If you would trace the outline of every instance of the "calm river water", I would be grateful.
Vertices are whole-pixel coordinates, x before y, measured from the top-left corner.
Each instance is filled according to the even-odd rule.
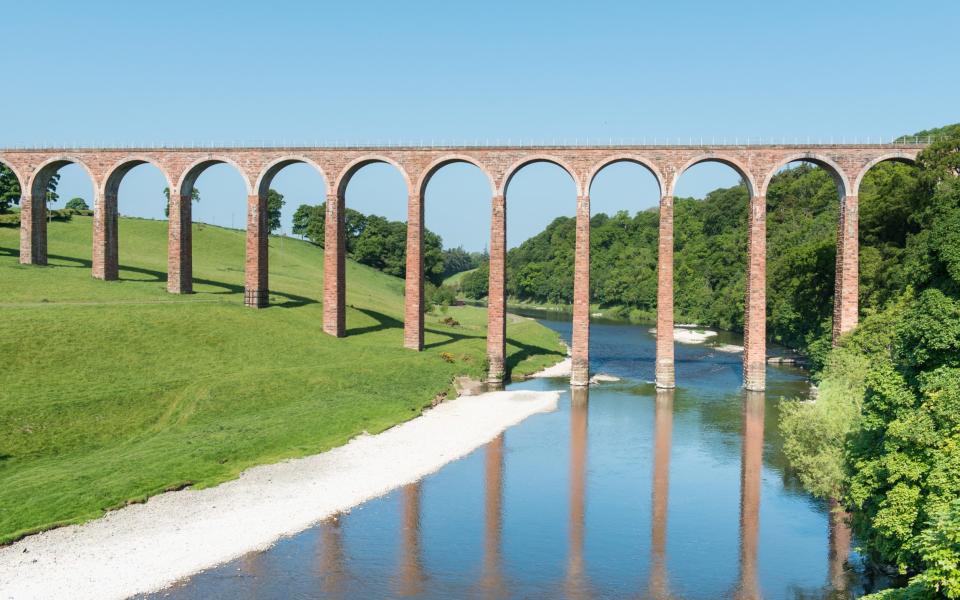
[[[598,323],[591,328],[592,370],[622,377],[622,381],[571,391],[563,380],[535,380],[513,384],[510,388],[563,389],[559,411],[532,417],[475,452],[415,484],[402,488],[259,552],[201,574],[149,598],[200,599],[254,599],[423,597],[428,598],[843,598],[860,593],[860,580],[843,568],[852,543],[825,503],[807,496],[787,470],[776,425],[779,398],[805,397],[809,389],[801,370],[768,367],[768,393],[750,394],[741,391],[741,357],[701,345],[677,345],[677,390],[659,393],[653,388],[654,341],[646,326]],[[569,341],[570,322],[543,320]],[[737,337],[721,335],[723,343],[741,343]]]

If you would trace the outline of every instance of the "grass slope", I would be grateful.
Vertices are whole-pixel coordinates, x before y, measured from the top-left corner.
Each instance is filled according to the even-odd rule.
[[[0,373],[0,543],[7,543],[31,532],[97,517],[105,510],[183,485],[209,486],[233,477],[249,466],[319,452],[341,444],[363,431],[377,432],[417,415],[460,374],[481,375],[485,363],[485,311],[470,307],[452,307],[446,315],[427,315],[426,349],[421,354],[402,349],[403,281],[349,261],[347,267],[347,338],[337,340],[321,333],[323,251],[307,243],[287,238],[270,239],[271,307],[259,311],[242,306],[244,232],[205,225],[193,226],[195,295],[175,296],[165,293],[166,222],[124,218],[120,224],[120,282],[103,282],[90,278],[91,218],[76,216],[72,222],[49,225],[50,267],[17,265],[19,231],[0,227],[0,301],[4,330],[0,344],[5,363]],[[554,333],[532,321],[513,317],[509,326],[508,362],[514,374],[528,373],[562,358],[562,350]],[[450,316],[462,324],[456,328],[442,325],[438,320]]]
[[[453,287],[459,290],[461,284],[464,278],[469,274],[477,270],[478,269],[469,269],[471,270],[462,271],[454,274],[444,279],[443,284],[449,286]]]

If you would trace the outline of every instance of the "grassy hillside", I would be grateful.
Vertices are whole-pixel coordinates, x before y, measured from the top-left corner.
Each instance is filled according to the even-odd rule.
[[[474,272],[478,269],[469,269],[471,270],[462,271],[454,274],[444,279],[442,284],[453,288],[459,296],[461,289],[461,285],[465,277]]]
[[[49,225],[50,267],[17,265],[18,229],[0,228],[0,286],[4,333],[0,338],[0,350],[5,360],[0,376],[0,544],[40,529],[97,517],[103,510],[187,484],[208,486],[233,477],[249,466],[322,451],[341,444],[362,431],[377,432],[417,415],[460,374],[481,375],[485,363],[485,311],[457,306],[442,315],[427,315],[426,350],[420,354],[402,348],[403,281],[351,262],[347,266],[347,338],[337,340],[321,333],[323,251],[307,243],[287,238],[270,239],[271,307],[259,311],[242,306],[244,233],[207,225],[193,226],[195,295],[175,296],[165,293],[166,222],[120,219],[120,282],[103,282],[90,278],[91,218],[76,216],[72,222]],[[557,336],[535,322],[514,317],[509,326],[508,363],[515,375],[529,372],[562,358]],[[451,316],[460,326],[443,326],[439,320]]]

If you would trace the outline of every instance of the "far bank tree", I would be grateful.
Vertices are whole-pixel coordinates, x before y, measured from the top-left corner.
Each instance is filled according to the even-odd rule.
[[[65,208],[71,210],[89,210],[89,207],[84,199],[80,197],[74,197],[66,203]]]
[[[406,242],[407,226],[405,222],[393,221],[377,215],[367,215],[347,207],[345,211],[345,242],[347,254],[356,261],[397,277],[406,277]],[[293,233],[305,237],[314,244],[324,247],[326,202],[316,206],[302,205],[296,210],[293,219]],[[423,236],[424,274],[427,281],[438,287],[442,282],[444,270],[444,254],[440,236],[424,228]]]

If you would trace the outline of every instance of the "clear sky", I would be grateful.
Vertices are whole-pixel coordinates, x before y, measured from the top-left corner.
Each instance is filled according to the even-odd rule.
[[[65,144],[324,143],[519,141],[772,137],[823,140],[886,138],[960,120],[960,79],[957,75],[959,4],[956,0],[805,2],[624,1],[618,2],[282,2],[211,1],[117,2],[92,1],[7,2],[0,11],[6,84],[0,119],[0,146]],[[427,191],[427,225],[451,244],[479,250],[486,246],[490,193],[484,178],[472,167],[452,166],[441,171]],[[516,176],[508,198],[508,235],[511,246],[539,230],[553,217],[574,212],[574,186],[556,166],[532,165]],[[654,207],[658,193],[652,178],[639,167],[619,164],[602,173],[592,192],[593,212]],[[406,196],[399,175],[384,165],[363,168],[347,189],[348,207],[404,220]],[[197,220],[242,227],[246,197],[237,174],[220,165],[201,176]],[[134,169],[121,187],[120,210],[125,214],[163,218],[162,177],[150,166]],[[273,186],[286,196],[285,230],[296,205],[323,201],[320,177],[302,165],[283,171]],[[725,166],[701,165],[682,177],[677,195],[700,195],[737,179]],[[77,167],[66,167],[60,195],[91,197],[91,186]]]

